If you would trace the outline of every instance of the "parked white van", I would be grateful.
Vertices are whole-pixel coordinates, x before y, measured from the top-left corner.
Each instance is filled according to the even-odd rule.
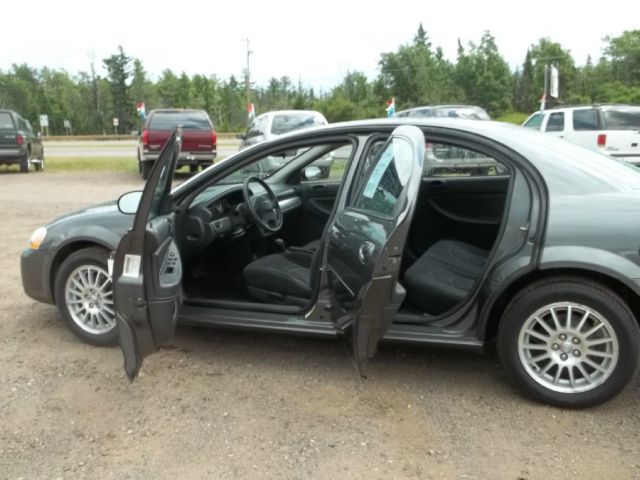
[[[591,105],[587,106],[562,106],[534,113],[523,123],[524,127],[535,129],[562,138],[571,142],[628,162],[640,165],[640,106],[616,105]]]

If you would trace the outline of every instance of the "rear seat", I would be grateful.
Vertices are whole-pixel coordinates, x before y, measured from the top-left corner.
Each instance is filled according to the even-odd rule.
[[[405,272],[403,284],[407,291],[407,299],[411,305],[430,314],[437,315],[445,312],[464,299],[468,294],[484,268],[488,255],[487,251],[462,242],[451,240],[442,240],[432,246]]]

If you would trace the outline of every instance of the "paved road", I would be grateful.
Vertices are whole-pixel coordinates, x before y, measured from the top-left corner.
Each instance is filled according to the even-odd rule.
[[[96,158],[100,157],[137,158],[137,142],[133,140],[124,140],[120,141],[44,141],[45,154],[45,158],[50,157]],[[238,151],[239,141],[234,139],[226,139],[218,141],[218,158],[224,158]]]

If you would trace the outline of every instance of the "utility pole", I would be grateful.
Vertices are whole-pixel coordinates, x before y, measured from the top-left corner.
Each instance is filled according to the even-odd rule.
[[[250,49],[250,39],[248,38],[243,39],[246,43],[246,68],[245,77],[246,99],[246,107],[248,110],[250,103],[250,56],[253,52]],[[248,120],[248,114],[247,117]]]

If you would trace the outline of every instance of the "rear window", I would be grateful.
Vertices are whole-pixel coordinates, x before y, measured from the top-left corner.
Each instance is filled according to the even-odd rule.
[[[207,131],[211,131],[211,126],[207,117],[203,112],[155,112],[151,118],[149,128],[150,130],[167,131],[173,131],[178,125],[182,125],[185,130]]]
[[[585,109],[581,110],[573,110],[573,129],[577,131],[589,131],[600,130],[599,125],[599,114],[597,109]]]
[[[604,114],[607,130],[640,130],[640,108],[630,108],[628,109],[610,109],[604,110]]]
[[[434,108],[422,108],[405,112],[401,112],[396,116],[401,117],[434,118],[458,118],[476,120],[490,120],[489,115],[482,109],[478,107],[436,107]]]
[[[13,129],[15,128],[13,122],[12,115],[7,112],[0,112],[0,129]]]
[[[310,113],[294,113],[292,114],[280,114],[274,116],[271,128],[271,133],[278,135],[300,129],[323,125],[327,122],[321,117],[316,114]]]

